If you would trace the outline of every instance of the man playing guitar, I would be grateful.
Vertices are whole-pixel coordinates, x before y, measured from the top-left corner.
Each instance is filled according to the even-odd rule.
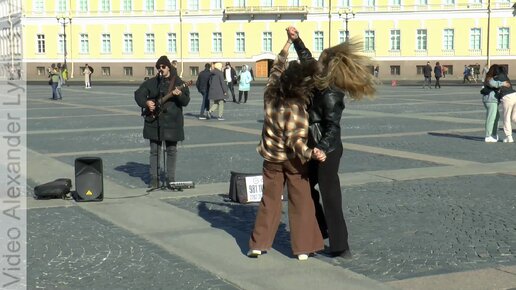
[[[183,107],[187,106],[190,100],[190,93],[188,87],[177,74],[177,70],[172,65],[166,56],[161,56],[156,63],[157,75],[143,82],[134,94],[136,103],[143,109],[145,117],[144,119],[143,138],[150,140],[150,179],[149,188],[154,189],[161,188],[160,179],[161,172],[159,164],[160,156],[162,149],[162,143],[165,141],[166,155],[163,159],[163,168],[166,173],[165,181],[168,187],[169,182],[174,182],[175,178],[177,151],[177,141],[184,141],[184,124]]]

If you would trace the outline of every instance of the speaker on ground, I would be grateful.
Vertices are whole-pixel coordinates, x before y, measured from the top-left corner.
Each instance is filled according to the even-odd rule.
[[[103,170],[102,159],[97,157],[80,157],[75,160],[75,180],[76,190],[72,196],[73,196],[76,201],[102,201],[104,196],[103,187]]]

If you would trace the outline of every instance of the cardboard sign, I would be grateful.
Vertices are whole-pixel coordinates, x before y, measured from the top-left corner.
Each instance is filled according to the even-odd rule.
[[[260,202],[263,194],[263,176],[259,175],[261,176],[253,176],[245,177],[246,184],[247,202]]]

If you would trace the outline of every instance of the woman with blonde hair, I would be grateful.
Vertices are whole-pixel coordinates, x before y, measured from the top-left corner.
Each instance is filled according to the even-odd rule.
[[[328,255],[332,257],[351,257],[348,241],[348,232],[343,213],[342,197],[340,181],[338,175],[340,160],[343,152],[340,123],[344,106],[344,97],[347,93],[353,100],[359,100],[366,96],[373,96],[376,91],[376,80],[368,70],[370,59],[363,55],[359,54],[359,43],[351,41],[324,50],[321,54],[318,61],[318,71],[312,76],[315,82],[312,100],[309,110],[309,119],[310,129],[308,143],[309,148],[318,149],[326,154],[326,160],[322,162],[310,161],[309,167],[311,192],[316,211],[316,217],[323,237],[329,238],[329,248]],[[312,62],[313,58],[310,52],[299,37],[298,32],[294,27],[289,27],[288,30],[301,63]],[[318,199],[322,198],[322,206]],[[319,191],[314,187],[318,185]]]

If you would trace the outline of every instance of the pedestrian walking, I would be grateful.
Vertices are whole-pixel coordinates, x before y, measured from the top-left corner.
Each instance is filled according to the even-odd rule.
[[[92,71],[90,70],[90,66],[87,64],[85,64],[84,70],[83,70],[85,86],[85,89],[89,89],[91,88],[90,81],[91,80],[90,78]]]
[[[209,81],[208,98],[213,101],[213,103],[207,113],[207,118],[212,118],[212,113],[216,110],[218,110],[217,120],[221,121],[225,120],[223,115],[224,111],[224,104],[227,97],[228,87],[224,79],[224,76],[221,70],[223,65],[219,62],[214,64],[214,68],[211,73]]]
[[[438,88],[440,89],[441,87],[440,82],[440,78],[441,78],[443,74],[443,70],[441,64],[440,66],[440,62],[436,62],[436,64],[434,68],[434,76],[436,80],[435,85],[436,90]]]
[[[205,69],[200,73],[199,74],[196,82],[196,86],[199,93],[201,94],[202,98],[200,113],[198,117],[201,121],[206,119],[205,111],[206,113],[209,109],[209,105],[210,106],[208,97],[209,83],[210,78],[211,74],[211,66],[210,62],[205,64]]]
[[[241,72],[240,72],[238,77],[239,85],[239,95],[238,102],[236,103],[240,104],[242,100],[242,93],[244,96],[244,103],[246,103],[248,99],[248,94],[250,90],[250,86],[252,79],[252,77],[248,69],[247,65],[243,65]]]
[[[426,65],[427,66],[423,67],[424,83],[423,88],[426,88],[427,85],[430,90],[431,88],[431,80],[432,68],[429,61]]]
[[[225,81],[230,93],[231,93],[232,99],[233,102],[237,102],[235,97],[234,86],[237,82],[237,75],[235,69],[231,66],[230,62],[226,62],[226,63],[223,76],[224,76]]]

